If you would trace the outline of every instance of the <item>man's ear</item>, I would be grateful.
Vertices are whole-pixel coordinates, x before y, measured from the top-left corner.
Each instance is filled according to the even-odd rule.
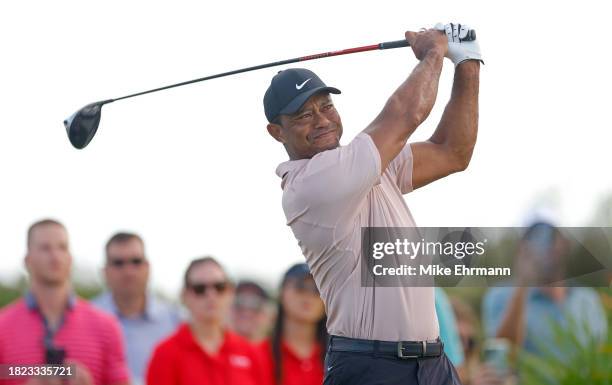
[[[29,273],[30,269],[30,257],[29,250],[24,257],[23,261],[24,265],[24,266]]]
[[[285,143],[285,139],[282,132],[282,127],[279,125],[274,123],[270,123],[267,125],[267,129],[269,133],[274,139],[278,141],[278,142]]]

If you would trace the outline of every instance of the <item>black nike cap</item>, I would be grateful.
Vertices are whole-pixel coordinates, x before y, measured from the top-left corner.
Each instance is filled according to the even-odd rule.
[[[272,79],[270,85],[266,91],[264,97],[264,108],[266,117],[269,122],[273,122],[279,115],[296,113],[311,96],[320,92],[327,92],[337,94],[342,93],[337,88],[329,87],[313,72],[309,70],[300,68],[293,68],[278,72]]]

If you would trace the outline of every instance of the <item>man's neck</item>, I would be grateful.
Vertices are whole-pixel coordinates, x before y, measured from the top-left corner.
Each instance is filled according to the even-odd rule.
[[[316,326],[311,323],[307,323],[285,318],[284,322],[283,339],[288,346],[300,357],[309,357],[315,344],[316,336]]]
[[[558,304],[563,303],[567,295],[567,287],[544,287],[539,289],[554,302]]]
[[[120,315],[124,317],[129,318],[140,316],[145,313],[146,301],[146,293],[141,294],[136,296],[119,296],[113,295],[113,300],[115,304]]]
[[[32,282],[30,290],[36,300],[37,305],[40,312],[45,318],[52,329],[56,329],[59,325],[63,315],[68,305],[71,291],[71,287],[69,282],[58,285],[47,285],[37,282]]]
[[[223,343],[223,329],[221,325],[216,322],[203,323],[191,322],[191,329],[194,336],[199,345],[209,354],[216,354]]]

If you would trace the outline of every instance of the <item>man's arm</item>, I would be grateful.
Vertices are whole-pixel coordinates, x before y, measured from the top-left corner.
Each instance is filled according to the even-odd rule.
[[[523,344],[525,336],[525,314],[526,298],[528,294],[528,288],[524,287],[517,287],[510,300],[504,312],[503,317],[495,335],[496,338],[503,338],[507,339],[517,347],[521,347]]]
[[[410,144],[413,155],[413,170],[412,183],[414,189],[421,187],[455,172],[465,170],[469,164],[476,141],[478,124],[478,103],[480,62],[472,60],[461,63],[456,67],[451,97],[446,107],[440,122],[433,135],[428,141]]]
[[[396,157],[406,144],[408,138],[427,117],[431,111],[437,95],[438,84],[444,56],[447,50],[447,37],[441,32],[434,29],[417,33],[408,31],[405,36],[420,62],[414,69],[406,81],[393,93],[380,113],[364,132],[370,135],[379,152],[381,160],[381,173],[385,171],[390,162]]]

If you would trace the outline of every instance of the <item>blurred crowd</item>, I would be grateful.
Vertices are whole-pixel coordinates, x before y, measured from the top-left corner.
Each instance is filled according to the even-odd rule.
[[[151,262],[146,256],[144,239],[133,233],[117,233],[108,240],[105,247],[104,276],[107,289],[89,302],[75,295],[70,279],[71,259],[67,229],[58,221],[46,219],[33,223],[28,230],[25,263],[29,278],[27,291],[23,297],[0,309],[0,365],[49,364],[73,365],[75,372],[69,383],[85,385],[147,384],[151,385],[214,384],[314,385],[323,383],[327,342],[325,309],[307,265],[299,263],[288,268],[274,297],[259,283],[247,280],[232,282],[221,261],[209,256],[195,259],[185,268],[180,306],[154,296],[148,285]],[[571,331],[583,343],[606,341],[608,327],[606,315],[599,296],[593,289],[580,287],[496,287],[488,290],[481,305],[482,318],[471,303],[449,295],[441,288],[436,288],[436,307],[444,349],[465,384],[480,385],[515,384],[521,381],[512,363],[522,351],[537,355],[551,350],[562,359],[571,359],[571,352],[560,348],[551,322]],[[524,235],[517,260],[526,263],[544,253],[553,261],[562,239],[554,227],[546,223],[535,223]],[[7,378],[0,378],[0,384],[63,384],[61,379],[38,377]],[[554,276],[554,263],[547,267]]]

